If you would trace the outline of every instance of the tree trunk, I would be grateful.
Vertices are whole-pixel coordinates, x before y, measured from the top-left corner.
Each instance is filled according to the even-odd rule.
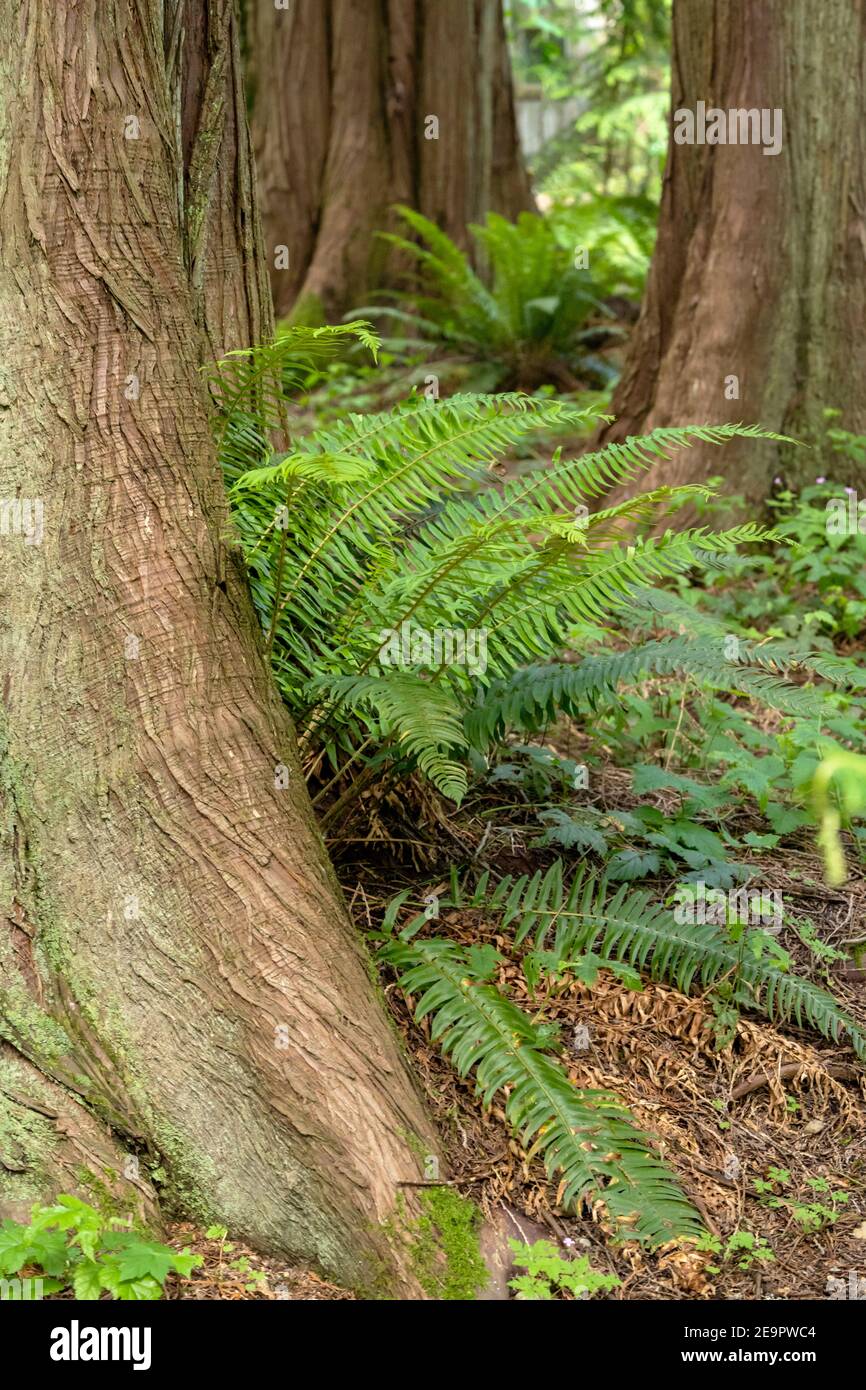
[[[494,210],[510,218],[535,206],[518,144],[509,58],[500,0],[295,0],[285,9],[269,4],[249,5],[247,22],[253,130],[269,267],[277,315],[299,318],[334,317],[362,302],[368,291],[390,281],[398,264],[374,234],[395,225],[390,206],[401,201],[421,211],[466,248],[466,224]]]
[[[839,461],[826,458],[822,413],[826,406],[840,409],[842,427],[866,433],[866,400],[862,388],[862,363],[866,350],[866,143],[864,139],[863,70],[866,53],[866,5],[860,0],[823,0],[819,22],[809,0],[675,0],[673,22],[672,112],[709,108],[781,110],[781,151],[768,155],[761,144],[675,143],[674,129],[687,133],[685,121],[673,121],[657,242],[644,305],[612,407],[617,422],[602,437],[617,440],[658,426],[746,421],[795,437],[812,448],[743,442],[717,449],[696,447],[653,469],[647,485],[699,480],[723,472],[731,489],[757,502],[768,494],[777,475],[790,485],[814,480],[821,473],[840,475]],[[846,461],[843,483],[866,485],[866,470]]]
[[[398,1182],[418,1177],[413,1135],[425,1151],[435,1144],[336,886],[301,780],[291,725],[268,677],[242,566],[226,538],[226,509],[199,366],[218,353],[268,333],[271,319],[259,249],[234,8],[226,0],[0,1],[6,47],[0,70],[0,499],[19,499],[0,538],[2,697],[0,716],[0,1031],[0,1198],[10,1212],[78,1173],[80,1190],[108,1180],[131,1150],[177,1206],[200,1220],[219,1219],[259,1247],[306,1260],[356,1285],[400,1264],[379,1224],[391,1212]],[[277,790],[276,765],[290,768],[290,789]]]

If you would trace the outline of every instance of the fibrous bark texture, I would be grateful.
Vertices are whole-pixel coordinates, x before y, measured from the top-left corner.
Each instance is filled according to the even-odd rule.
[[[672,136],[665,175],[658,240],[643,308],[613,405],[616,422],[603,437],[615,440],[662,425],[748,421],[809,443],[810,449],[739,441],[720,452],[710,446],[692,449],[653,469],[648,485],[701,479],[722,472],[734,491],[756,501],[767,495],[777,475],[790,485],[830,472],[846,483],[866,485],[866,469],[824,457],[824,408],[840,409],[844,428],[866,433],[866,398],[862,386],[866,331],[866,9],[862,0],[824,0],[818,12],[810,0],[675,0],[672,81]],[[766,143],[676,143],[674,112],[698,112],[698,103],[725,113],[727,137],[733,111],[763,111],[781,127],[781,149],[765,154]]]

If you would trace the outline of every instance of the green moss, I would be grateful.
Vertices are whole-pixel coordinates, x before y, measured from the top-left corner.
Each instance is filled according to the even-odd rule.
[[[144,1227],[139,1219],[128,1190],[119,1194],[110,1186],[118,1183],[119,1175],[116,1170],[109,1168],[104,1169],[102,1178],[82,1164],[75,1169],[76,1185],[87,1194],[87,1200],[107,1219],[129,1220],[135,1228],[144,1231]]]
[[[399,1295],[393,1267],[386,1263],[385,1258],[372,1255],[369,1250],[364,1259],[365,1272],[354,1281],[350,1288],[361,1301],[395,1301],[399,1299]],[[393,1245],[401,1237],[397,1225],[393,1220],[387,1220],[378,1224],[367,1227],[371,1235],[371,1247],[379,1235],[383,1234],[388,1242]]]
[[[478,1234],[480,1214],[476,1206],[449,1187],[426,1189],[421,1196],[422,1215],[414,1222],[409,1223],[411,1254],[416,1275],[424,1291],[432,1298],[439,1300],[474,1300],[479,1289],[487,1283],[487,1270],[480,1253]]]
[[[58,1066],[69,1051],[71,1041],[61,1026],[24,995],[24,991],[14,982],[10,988],[0,992],[0,1037],[10,1042],[26,1054],[37,1058],[44,1069]]]

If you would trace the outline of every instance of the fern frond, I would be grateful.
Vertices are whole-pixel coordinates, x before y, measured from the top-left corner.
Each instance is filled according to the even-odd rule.
[[[395,756],[409,759],[447,797],[459,803],[465,794],[467,783],[466,767],[450,755],[468,748],[463,730],[461,708],[447,685],[435,685],[409,672],[388,671],[387,676],[346,676],[318,682],[317,687],[322,696],[354,712],[372,711],[376,717],[375,731],[378,741],[392,740]]]
[[[299,387],[322,362],[349,343],[358,342],[369,350],[375,361],[380,342],[367,321],[357,320],[346,324],[315,327],[292,327],[282,331],[270,342],[229,352],[207,372],[206,377],[216,410],[217,444],[227,480],[230,484],[256,460],[265,463],[272,451],[272,435],[282,434],[286,446],[288,429],[286,394]]]
[[[505,1092],[505,1113],[526,1147],[541,1157],[550,1178],[561,1174],[558,1197],[565,1206],[601,1199],[621,1239],[633,1238],[655,1246],[680,1236],[700,1233],[701,1220],[619,1101],[608,1093],[574,1088],[561,1064],[551,1054],[549,1035],[488,982],[478,978],[468,958],[457,944],[446,940],[390,941],[381,954],[397,970],[402,990],[420,996],[415,1013],[416,1020],[431,1015],[431,1036],[463,1077],[475,1072],[478,1089],[487,1105],[499,1092]]]
[[[837,1043],[846,1038],[857,1056],[866,1061],[866,1037],[831,994],[798,975],[784,971],[773,959],[739,949],[724,930],[712,924],[679,924],[669,908],[654,901],[650,892],[627,884],[609,885],[604,876],[582,866],[567,882],[561,861],[556,861],[547,872],[499,882],[488,904],[499,932],[513,926],[517,945],[531,938],[536,949],[545,949],[563,963],[587,951],[605,960],[628,963],[654,979],[668,981],[687,994],[698,980],[705,988],[732,977],[748,990],[749,1006],[774,1021],[808,1027]]]
[[[565,423],[584,424],[586,412],[520,395],[491,398],[455,397],[444,403],[419,399],[381,416],[353,417],[303,440],[271,470],[257,470],[237,480],[234,493],[241,503],[252,492],[262,521],[285,501],[285,488],[291,484],[290,526],[284,537],[287,581],[277,603],[280,638],[292,648],[294,632],[309,630],[314,621],[324,637],[339,624],[340,615],[356,597],[370,563],[388,540],[401,548],[409,542],[402,534],[409,520],[453,492],[478,483],[487,467],[529,433]],[[301,471],[318,459],[322,470],[317,477]],[[332,469],[339,479],[329,488],[324,473]],[[266,562],[263,556],[256,564],[264,572]]]
[[[352,338],[376,348],[367,326],[361,320],[337,329],[292,330],[269,346],[229,355],[212,383],[219,403],[223,461],[230,484],[234,524],[245,553],[252,591],[281,692],[304,729],[308,746],[343,747],[365,723],[374,740],[389,739],[401,764],[427,769],[439,788],[459,797],[466,779],[455,771],[468,750],[461,715],[473,705],[477,685],[509,679],[520,666],[545,661],[566,646],[576,623],[606,621],[648,587],[696,566],[718,566],[738,546],[770,534],[751,524],[716,537],[697,529],[623,545],[615,529],[624,521],[708,490],[702,485],[663,489],[587,516],[585,502],[695,442],[718,444],[737,436],[778,438],[753,426],[667,428],[564,461],[559,451],[549,467],[501,483],[491,469],[522,443],[543,432],[584,432],[594,412],[517,392],[494,397],[458,396],[442,401],[416,397],[385,413],[349,416],[290,441],[285,392],[287,382],[303,378],[316,354]],[[382,667],[377,633],[409,623],[426,630],[479,633],[487,644],[484,666],[471,671],[449,660],[400,676]],[[749,691],[780,699],[778,677],[745,670],[740,685]],[[509,242],[511,230],[493,220],[490,245]],[[437,241],[444,263],[457,275],[463,263]],[[407,706],[410,691],[419,715]]]
[[[560,712],[570,716],[588,708],[594,709],[624,685],[633,685],[650,676],[688,676],[711,689],[752,696],[771,708],[802,717],[817,717],[821,707],[820,692],[791,684],[785,673],[804,662],[786,662],[770,645],[740,642],[735,658],[725,656],[724,639],[671,638],[651,641],[625,651],[606,651],[586,657],[576,663],[533,664],[516,671],[510,678],[493,681],[466,719],[467,734],[475,748],[503,738],[509,729],[533,733],[553,723]]]
[[[572,252],[560,242],[550,220],[524,211],[513,224],[492,212],[483,225],[470,224],[469,231],[489,267],[490,288],[473,270],[467,254],[431,221],[408,207],[396,208],[414,238],[387,233],[382,238],[413,262],[423,283],[410,292],[386,296],[404,306],[401,312],[416,334],[430,344],[481,357],[495,368],[497,382],[508,376],[521,377],[521,363],[530,374],[546,369],[555,376],[555,364],[580,363],[580,334],[591,314],[611,316],[603,301],[605,295],[588,270],[574,268]],[[393,314],[390,303],[381,310],[371,308],[363,312]]]

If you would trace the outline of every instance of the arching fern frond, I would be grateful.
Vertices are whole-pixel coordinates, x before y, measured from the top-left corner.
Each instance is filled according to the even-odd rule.
[[[452,755],[468,749],[462,725],[462,710],[448,685],[435,686],[410,672],[396,671],[380,676],[347,676],[318,683],[322,694],[347,710],[358,712],[370,711],[376,718],[367,725],[377,742],[393,742],[394,756],[407,759],[449,798],[458,803],[465,794],[467,783],[466,767]]]
[[[283,435],[283,447],[289,446],[286,393],[299,388],[318,367],[338,350],[357,341],[376,357],[380,341],[367,321],[358,320],[343,325],[325,325],[318,327],[293,327],[283,330],[270,342],[228,352],[207,374],[207,380],[216,409],[218,447],[227,479],[231,483],[258,460],[264,463],[272,453],[274,435]]]
[[[582,866],[567,880],[562,861],[558,860],[544,874],[502,879],[490,893],[487,879],[467,893],[460,889],[441,905],[457,902],[486,908],[498,933],[511,929],[518,946],[530,941],[533,949],[548,952],[550,961],[564,964],[589,951],[610,962],[626,962],[655,979],[667,981],[686,994],[699,982],[705,989],[725,979],[736,980],[749,1007],[776,1022],[811,1028],[836,1043],[846,1039],[858,1057],[866,1061],[866,1037],[831,994],[804,978],[782,969],[774,957],[743,950],[722,927],[706,923],[679,923],[671,909],[655,900],[649,891],[626,884],[609,885],[604,876]]]
[[[624,651],[604,651],[574,663],[533,664],[516,671],[510,678],[493,681],[466,717],[466,730],[472,745],[482,749],[495,740],[501,740],[509,730],[535,732],[554,722],[559,713],[574,715],[597,706],[614,695],[620,686],[634,684],[650,676],[687,675],[712,689],[752,696],[769,707],[791,715],[816,718],[822,705],[818,690],[799,687],[786,678],[790,669],[806,666],[807,659],[783,661],[786,654],[769,644],[739,643],[734,656],[726,656],[725,639],[703,638],[658,639]]]
[[[602,1201],[620,1237],[656,1246],[679,1236],[699,1234],[702,1222],[670,1173],[652,1151],[650,1141],[638,1131],[624,1106],[610,1093],[575,1088],[553,1053],[550,1029],[536,1023],[495,988],[464,950],[451,941],[420,939],[409,941],[397,939],[387,943],[380,954],[397,971],[402,990],[418,997],[415,1019],[431,1018],[431,1036],[463,1077],[475,1072],[479,1092],[488,1105],[498,1093],[504,1093],[505,1113],[529,1152],[541,1156],[550,1179],[559,1178],[558,1199],[566,1208],[587,1201]]]
[[[754,426],[666,428],[567,460],[558,450],[550,465],[502,482],[494,470],[505,456],[545,431],[584,433],[592,413],[561,401],[513,393],[490,397],[463,395],[441,401],[415,397],[384,413],[349,416],[289,442],[284,387],[288,374],[309,368],[309,354],[334,341],[325,330],[293,330],[294,337],[226,359],[218,374],[223,456],[231,486],[233,515],[279,688],[305,733],[307,751],[345,749],[365,721],[372,742],[391,741],[402,768],[419,767],[449,797],[466,783],[455,771],[468,749],[461,716],[475,703],[478,686],[509,678],[524,665],[547,661],[566,646],[576,623],[606,623],[639,593],[695,566],[716,567],[737,547],[770,534],[751,523],[718,536],[699,529],[625,542],[616,530],[622,523],[709,490],[705,486],[663,489],[591,515],[585,503],[690,444],[766,435]],[[381,632],[406,624],[429,634],[473,633],[487,644],[484,663],[472,670],[458,661],[408,662],[408,671],[387,670],[380,657]],[[368,329],[357,322],[340,331],[364,339]],[[757,693],[761,678],[748,672],[742,679]],[[291,365],[291,342],[301,356]]]

